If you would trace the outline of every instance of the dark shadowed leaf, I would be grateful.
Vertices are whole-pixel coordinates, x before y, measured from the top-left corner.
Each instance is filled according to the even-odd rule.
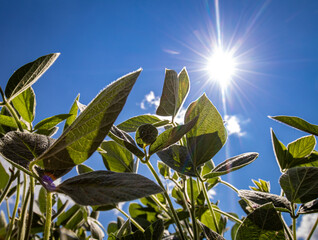
[[[129,206],[129,212],[130,216],[134,219],[138,217],[142,217],[146,219],[147,221],[152,222],[157,220],[157,210],[151,206],[147,206],[145,207],[140,204],[136,203],[131,203]]]
[[[117,205],[115,204],[110,204],[106,205],[98,205],[92,206],[92,209],[95,211],[108,211],[113,209],[117,207]]]
[[[184,125],[180,125],[169,129],[165,131],[159,135],[154,143],[150,146],[149,150],[149,154],[151,155],[165,148],[166,148],[180,140],[185,134],[193,128],[197,121],[198,117],[197,117]]]
[[[228,173],[239,169],[251,163],[258,157],[258,153],[252,152],[250,153],[245,153],[228,159],[217,166],[211,172],[204,176],[206,178],[213,178],[219,176],[224,175]]]
[[[141,71],[141,69],[124,76],[111,84],[100,93],[62,134],[47,151],[37,158],[36,164],[46,169],[63,169],[75,166],[87,160],[95,151],[104,139],[122,109],[131,90],[135,82]]]
[[[125,148],[113,141],[103,141],[98,150],[98,151],[101,155],[103,159],[104,164],[108,170],[116,172],[133,172],[134,160],[132,153]]]
[[[301,205],[298,211],[299,214],[304,214],[317,213],[318,211],[318,199],[316,199],[314,200]]]
[[[72,216],[76,214],[76,212],[80,210],[80,206],[76,205],[71,206],[68,210],[64,212],[58,217],[57,222],[56,221],[57,226],[63,225],[63,226],[70,220]]]
[[[147,114],[145,115],[141,115],[134,117],[131,118],[117,125],[118,128],[126,132],[135,132],[139,126],[143,125],[144,124],[151,124],[157,127],[159,127],[167,124],[167,122],[166,120],[162,120],[156,116],[155,115],[151,115]]]
[[[281,186],[285,193],[288,200],[294,203],[305,203],[313,200],[318,198],[318,167],[298,167],[296,168],[292,168],[288,170],[280,177],[279,181]]]
[[[45,119],[41,121],[37,124],[34,126],[34,130],[46,130],[50,129],[54,127],[61,122],[71,116],[73,115],[71,114],[59,114]]]
[[[307,132],[314,135],[318,136],[318,125],[311,124],[304,120],[298,117],[286,116],[270,116],[270,118],[286,124],[297,129]]]
[[[272,203],[268,203],[258,208],[247,216],[237,231],[236,240],[257,239],[285,240],[284,229],[283,223],[282,223],[280,218]]]
[[[129,134],[122,130],[121,130],[114,125],[113,125],[110,130],[108,134],[110,138],[112,138],[114,141],[123,146],[139,158],[143,158],[145,154],[144,153],[144,152],[139,149],[136,144],[134,140]]]
[[[16,109],[22,118],[26,121],[30,123],[34,120],[35,114],[35,104],[36,106],[35,98],[35,94],[32,88],[33,87],[30,87],[15,97],[12,101],[13,104],[15,109]]]
[[[186,112],[185,119],[185,123],[189,122],[198,116],[199,117],[195,126],[186,134],[187,140],[188,149],[194,165],[196,167],[210,160],[222,147],[226,141],[227,137],[226,129],[225,129],[223,121],[220,114],[210,101],[204,93],[198,100],[190,104]]]
[[[162,189],[152,181],[140,175],[132,173],[119,173],[108,171],[95,171],[76,176],[69,179],[57,186],[56,191],[63,193],[69,196],[77,203],[83,205],[98,205],[115,204],[119,202],[128,201],[136,199],[161,192],[162,192]]]
[[[5,170],[0,160],[0,190],[4,188],[5,188],[6,185],[9,179],[9,175],[8,174]]]
[[[311,154],[311,153],[314,149],[316,144],[316,140],[314,136],[313,135],[309,135],[309,136],[302,137],[288,144],[287,148],[289,153],[290,154],[291,154],[293,158],[302,158],[306,157]]]
[[[47,55],[46,55],[39,58],[34,61],[27,64],[21,67],[13,73],[13,74],[8,81],[5,91],[5,94],[9,101],[13,99],[21,93],[27,89],[39,79],[42,75],[54,62],[60,54],[61,53],[55,53]]]
[[[287,198],[277,195],[274,194],[257,191],[243,190],[239,190],[238,195],[239,197],[244,198],[248,200],[257,205],[263,205],[270,202],[277,208],[283,208],[289,211],[293,211],[291,209],[291,204],[287,199]]]
[[[273,130],[271,128],[271,133],[273,148],[274,152],[277,162],[281,169],[282,170],[287,168],[289,162],[288,153],[287,149],[283,143],[278,140]]]
[[[158,135],[158,130],[153,125],[149,124],[145,124],[140,126],[139,126],[136,132],[135,138],[138,145],[140,147],[146,146],[151,144],[154,143]]]
[[[54,135],[58,130],[60,128],[56,126],[50,129],[40,129],[36,131],[37,134],[44,135],[50,137]]]
[[[164,178],[168,178],[170,175],[170,168],[165,164],[159,161],[158,162],[158,168],[159,172]]]
[[[63,131],[65,131],[75,120],[77,116],[78,112],[78,108],[77,101],[79,100],[80,94],[78,94],[72,105],[70,110],[69,113],[72,116],[70,116],[66,119]]]
[[[100,225],[97,220],[90,217],[88,217],[87,222],[89,226],[89,229],[93,238],[96,239],[101,240],[103,239],[105,235],[103,231],[100,226]]]
[[[208,227],[199,221],[197,221],[207,240],[224,240],[226,239],[222,237],[222,236],[217,233],[213,231]]]
[[[161,151],[157,152],[158,157],[167,165],[171,168],[180,173],[189,176],[196,176],[194,167],[190,156],[186,147],[178,145],[173,145]]]
[[[80,164],[76,166],[77,173],[80,175],[81,174],[90,172],[94,171],[93,169],[89,167],[84,164]]]

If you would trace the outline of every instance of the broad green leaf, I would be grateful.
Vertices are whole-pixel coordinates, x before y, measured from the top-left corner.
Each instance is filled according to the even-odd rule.
[[[77,205],[73,205],[71,208],[61,214],[58,218],[56,224],[58,226],[62,225],[64,226],[70,219],[80,208],[81,207]]]
[[[1,114],[0,117],[0,124],[2,125],[16,129],[18,128],[18,127],[13,117],[4,115]],[[24,129],[27,129],[26,125],[21,121],[20,122],[21,124]]]
[[[94,211],[108,211],[113,209],[117,207],[117,205],[115,204],[109,204],[107,205],[99,205],[91,206]]]
[[[81,205],[98,205],[115,204],[119,202],[128,201],[136,199],[161,192],[163,191],[159,186],[152,181],[141,175],[130,173],[119,173],[108,171],[96,171],[92,172],[86,173],[68,179],[56,187],[56,191],[63,193],[69,196],[77,203]]]
[[[177,114],[185,99],[189,91],[189,78],[185,68],[178,74],[173,70],[166,69],[163,90],[161,95],[159,107],[157,109],[156,114],[163,116],[171,116],[174,118]]]
[[[235,240],[258,239],[284,240],[285,240],[284,227],[282,222],[279,216],[272,203],[268,203],[258,208],[247,216],[237,231]]]
[[[129,219],[127,219],[118,230],[116,236],[117,238],[121,238],[124,235],[130,234],[132,232],[131,228],[131,224]]]
[[[56,134],[59,128],[60,127],[55,126],[55,127],[48,129],[40,129],[36,131],[37,134],[44,135],[50,137],[51,137],[55,134]]]
[[[270,116],[270,118],[271,118],[278,121],[283,123],[300,130],[318,136],[318,125],[311,124],[304,120],[298,117],[286,116]]]
[[[67,200],[63,203],[60,198],[58,198],[57,203],[57,211],[52,217],[52,221],[57,218],[62,214],[66,212],[65,211],[68,205],[69,201],[70,200]]]
[[[69,219],[66,223],[64,227],[71,230],[76,230],[81,222],[82,222],[84,216],[83,211],[83,207],[80,207]]]
[[[286,209],[291,212],[291,204],[287,199],[287,198],[277,195],[274,194],[257,191],[243,190],[239,190],[238,195],[239,197],[244,198],[248,200],[257,205],[263,205],[270,202],[277,208],[281,208]]]
[[[77,173],[80,175],[81,174],[94,171],[93,169],[83,164],[80,164],[76,166]]]
[[[193,188],[193,193],[194,199],[197,199],[200,193],[198,187],[197,188],[197,184],[196,180],[195,180],[191,178],[188,178],[186,181],[186,188],[187,194],[190,200],[191,198],[191,183],[190,181],[192,180]]]
[[[278,140],[273,130],[271,128],[271,133],[273,148],[274,152],[277,162],[280,167],[281,170],[283,170],[287,168],[289,161],[289,157],[287,148],[285,147],[283,143]]]
[[[203,164],[211,159],[222,147],[225,144],[227,137],[226,129],[225,129],[223,121],[219,113],[204,93],[198,100],[190,104],[186,112],[185,117],[185,123],[189,122],[198,116],[199,117],[195,126],[186,134],[187,140],[188,149],[193,162],[194,166],[197,167]]]
[[[291,154],[293,158],[303,158],[311,154],[311,153],[314,149],[316,144],[316,140],[314,136],[313,135],[309,135],[309,136],[302,137],[298,139],[293,142],[288,144],[287,148],[289,153]]]
[[[9,175],[8,174],[5,170],[0,160],[0,190],[5,188],[5,186],[6,186],[9,179]]]
[[[292,161],[291,167],[297,166],[306,167],[318,167],[318,152],[314,150],[309,156],[303,159],[293,159],[293,163]]]
[[[144,124],[140,126],[139,126],[136,132],[135,137],[137,143],[139,147],[143,147],[151,144],[155,142],[158,135],[158,130],[153,125],[149,124]]]
[[[143,125],[144,124],[151,124],[157,127],[159,127],[167,124],[170,121],[162,120],[155,115],[151,115],[147,114],[145,115],[141,115],[134,117],[131,118],[117,125],[118,128],[126,132],[135,132],[139,126]]]
[[[159,161],[158,162],[158,168],[159,172],[165,179],[169,177],[170,175],[170,168],[165,164]]]
[[[259,154],[254,152],[250,152],[252,153],[247,153],[241,154],[237,156],[231,158],[221,163],[217,166],[209,173],[206,175],[203,176],[206,178],[213,178],[219,176],[224,175],[228,173],[239,169],[251,163],[257,158]]]
[[[142,159],[144,156],[145,155],[144,152],[139,149],[136,144],[134,140],[129,134],[122,130],[121,130],[114,125],[113,125],[110,130],[108,134],[109,137],[113,139],[113,140],[127,149],[132,153],[137,156],[137,157]]]
[[[41,187],[39,193],[38,200],[39,208],[42,214],[45,214],[46,212],[46,192],[45,188]]]
[[[208,227],[199,221],[197,221],[203,233],[207,240],[225,240],[225,238],[224,238],[220,235],[214,231],[213,231]]]
[[[129,212],[130,216],[134,219],[138,217],[142,217],[146,219],[147,221],[152,222],[157,220],[157,213],[156,209],[150,206],[145,207],[140,204],[136,203],[131,203],[129,206]]]
[[[157,152],[158,157],[167,165],[179,173],[189,176],[196,176],[194,167],[190,156],[186,147],[178,145],[173,145],[161,151]]]
[[[38,131],[43,130],[47,130],[51,129],[69,117],[73,115],[71,114],[59,114],[45,119],[41,121],[37,124],[34,126],[34,130]]]
[[[199,221],[200,219],[201,223],[205,225],[212,230],[216,232],[216,226],[214,220],[211,213],[209,209],[206,209],[200,217],[199,215]],[[214,212],[218,226],[220,231],[223,232],[223,230],[225,226],[225,222],[221,215],[217,212],[214,211]],[[217,206],[213,205],[213,208],[218,208]],[[219,231],[218,233],[220,233]]]
[[[18,95],[13,99],[12,100],[14,107],[18,112],[23,119],[28,122],[31,123],[33,122],[35,115],[35,109],[36,103],[35,98],[35,94],[32,88],[33,87],[30,87]]]
[[[299,214],[306,214],[317,213],[318,211],[318,199],[316,199],[314,200],[301,205],[298,211]]]
[[[42,75],[54,62],[61,53],[54,53],[52,54],[46,55],[39,58],[34,61],[27,64],[21,67],[15,71],[8,81],[5,90],[5,95],[10,101],[27,89],[39,79]]]
[[[289,169],[280,177],[279,181],[281,186],[285,193],[288,200],[293,203],[305,203],[313,200],[318,198],[318,167],[298,167]]]
[[[197,121],[198,117],[197,117],[184,125],[180,125],[169,129],[165,131],[159,135],[154,143],[150,146],[149,150],[149,154],[151,155],[165,148],[166,148],[180,140],[183,136],[193,128]]]
[[[71,116],[70,116],[66,119],[63,131],[65,131],[75,120],[77,116],[78,112],[78,107],[77,103],[79,99],[80,95],[79,93],[73,103],[69,112],[70,115],[71,113]]]
[[[141,71],[141,69],[139,70],[124,76],[111,84],[98,95],[62,134],[48,150],[36,159],[36,164],[46,169],[65,169],[82,163],[92,155],[104,139],[122,109],[131,90]]]
[[[113,141],[103,141],[98,150],[98,151],[101,155],[103,159],[104,164],[108,170],[116,172],[133,172],[134,160],[132,153],[125,148]]]

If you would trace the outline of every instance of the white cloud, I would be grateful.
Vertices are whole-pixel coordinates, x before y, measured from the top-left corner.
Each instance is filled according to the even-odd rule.
[[[307,214],[302,216],[301,222],[298,228],[297,229],[297,237],[300,239],[306,239],[312,228],[318,216],[318,213],[314,213],[316,214]],[[317,240],[318,238],[318,229],[317,227],[311,238],[313,240]]]
[[[144,98],[140,104],[141,109],[143,109],[143,110],[147,109],[147,105],[149,107],[153,107],[152,106],[158,107],[160,102],[160,98],[159,96],[155,96],[154,92],[152,91],[151,91],[147,94],[146,94]]]
[[[228,132],[228,135],[236,134],[237,136],[241,137],[247,134],[243,130],[242,132],[241,125],[246,123],[250,121],[249,119],[244,121],[240,120],[237,116],[233,115],[232,116],[228,115],[225,115],[224,117],[225,123],[226,121],[225,126]]]
[[[186,111],[186,109],[182,107],[179,111],[178,115],[175,117],[174,121],[179,124],[183,124],[184,122],[184,118]]]
[[[216,192],[213,188],[209,190],[208,193],[208,197],[209,199],[213,199],[215,197],[212,197],[216,195]]]
[[[126,202],[119,202],[118,204],[118,208],[122,210],[124,205],[125,205]],[[118,209],[114,209],[112,210],[113,214],[117,216],[121,214],[120,211],[116,210]]]

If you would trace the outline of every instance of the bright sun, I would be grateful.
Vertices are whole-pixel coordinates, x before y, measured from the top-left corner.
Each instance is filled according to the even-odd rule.
[[[210,58],[208,58],[207,66],[207,70],[209,74],[211,80],[217,82],[223,89],[227,87],[231,83],[232,79],[235,74],[236,68],[237,63],[236,63],[235,59],[231,53],[223,50],[221,47],[215,49],[215,50]]]

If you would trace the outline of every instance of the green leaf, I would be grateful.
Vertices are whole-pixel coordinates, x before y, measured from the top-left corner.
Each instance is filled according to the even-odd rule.
[[[197,221],[207,240],[225,240],[225,238],[224,238],[220,235],[214,231],[213,231],[208,227],[199,221]]]
[[[81,205],[98,205],[115,204],[119,202],[132,200],[136,199],[161,192],[162,192],[162,189],[152,181],[140,175],[132,173],[119,173],[108,171],[96,171],[92,172],[86,173],[68,179],[56,187],[56,191],[63,193],[69,196],[77,203]]]
[[[216,229],[215,223],[213,219],[212,215],[209,209],[206,209],[200,217],[199,217],[202,224],[206,225],[207,227],[216,232],[217,232]],[[224,220],[220,214],[216,212],[214,212],[215,216],[216,216],[216,220],[218,224],[220,232],[221,231],[222,231],[225,226],[224,224]],[[213,205],[213,208],[218,208],[217,206]]]
[[[273,148],[277,162],[281,169],[282,170],[286,169],[287,165],[288,167],[289,160],[288,151],[284,144],[278,140],[273,130],[271,128],[271,132]]]
[[[166,179],[170,176],[170,168],[165,164],[159,161],[158,161],[157,165],[158,164],[159,173]]]
[[[9,101],[13,99],[21,93],[27,89],[39,79],[42,75],[54,62],[60,54],[61,53],[55,53],[47,55],[46,55],[39,58],[34,61],[27,64],[21,67],[13,73],[13,74],[8,81],[5,91],[5,94]]]
[[[318,211],[318,199],[316,199],[314,200],[301,205],[298,211],[299,214],[306,214],[317,213]]]
[[[2,125],[16,129],[18,128],[18,127],[13,117],[8,116],[4,115],[1,114],[0,117],[0,124]],[[21,121],[20,122],[21,124],[24,129],[27,129],[26,125]]]
[[[64,226],[70,219],[80,208],[81,207],[77,205],[73,205],[71,208],[61,214],[58,218],[56,224],[58,226],[62,225]]]
[[[80,175],[81,174],[90,172],[94,171],[93,169],[83,164],[80,164],[76,166],[77,173]]]
[[[102,240],[103,239],[105,235],[103,231],[100,226],[101,225],[97,223],[99,222],[95,219],[88,217],[87,224],[89,225],[89,229],[93,238],[96,239]]]
[[[55,127],[48,129],[40,129],[36,131],[37,134],[44,135],[50,137],[51,137],[55,134],[56,134],[59,128],[60,127],[56,127],[55,125]]]
[[[163,116],[171,116],[174,118],[177,114],[185,99],[189,91],[190,86],[189,83],[189,78],[185,68],[178,74],[173,70],[166,69],[163,90],[161,95],[159,107],[157,109],[156,114]]]
[[[156,209],[150,206],[144,207],[141,205],[137,203],[131,203],[129,206],[129,212],[130,216],[134,219],[138,217],[142,217],[146,219],[147,221],[152,222],[157,220],[157,213]]]
[[[166,164],[171,168],[178,172],[179,173],[189,176],[196,176],[194,167],[190,156],[186,147],[178,145],[173,145],[161,151],[157,152],[158,157]]]
[[[110,204],[106,205],[98,205],[92,206],[92,209],[95,211],[108,211],[113,209],[117,207],[117,205],[115,204]]]
[[[187,194],[190,200],[191,198],[191,185],[190,187],[191,182],[190,181],[192,180],[193,187],[193,191],[194,199],[197,199],[200,193],[199,189],[198,189],[196,180],[192,179],[193,178],[188,178],[186,181],[186,188]]]
[[[117,117],[121,111],[134,84],[141,71],[141,69],[120,78],[120,79],[111,84],[98,95],[55,142],[46,152],[37,158],[36,164],[47,169],[62,169],[69,168],[82,163],[92,155],[104,139]]]
[[[5,170],[1,162],[0,163],[0,190],[5,188],[5,186],[6,186],[9,179],[9,175],[8,174]]]
[[[283,123],[300,130],[318,136],[318,125],[311,124],[304,120],[298,117],[284,116],[270,116],[270,118],[271,118],[278,121]]]
[[[137,156],[137,157],[142,159],[144,156],[145,155],[144,152],[139,149],[136,144],[134,140],[129,134],[122,130],[121,130],[114,125],[113,125],[110,130],[108,134],[108,136],[114,140],[116,142],[127,149],[132,153]]]
[[[18,95],[13,99],[12,100],[14,107],[25,121],[32,123],[34,119],[35,115],[35,109],[36,103],[35,98],[35,94],[32,88],[33,87],[30,87]]]
[[[149,150],[149,154],[151,155],[165,148],[166,148],[180,140],[183,136],[193,128],[196,123],[198,119],[198,117],[197,117],[184,125],[180,125],[169,129],[165,131],[159,135],[154,143],[150,146]]]
[[[316,144],[316,140],[314,136],[313,135],[309,135],[309,136],[302,137],[288,144],[287,148],[289,153],[291,154],[293,158],[302,158],[306,157],[311,154],[311,153],[314,149]]]
[[[7,226],[7,222],[5,214],[3,211],[4,210],[1,210],[0,215],[0,229],[5,228]]]
[[[298,167],[289,169],[281,176],[279,180],[280,184],[286,195],[287,199],[293,203],[305,203],[313,200],[318,198],[318,167]]]
[[[81,94],[78,94],[72,105],[70,110],[69,113],[72,116],[70,116],[66,119],[63,131],[65,131],[75,120],[77,116],[78,112],[78,107],[77,103],[79,99],[80,95]]]
[[[170,121],[162,120],[155,115],[151,115],[147,114],[145,115],[141,115],[134,117],[131,118],[117,125],[118,128],[126,132],[135,132],[139,126],[143,125],[144,124],[151,124],[157,126],[155,127],[159,127],[167,124]]]
[[[139,126],[136,132],[135,138],[137,143],[139,147],[143,147],[151,144],[154,143],[158,135],[158,130],[153,125],[149,124],[145,124],[140,126]]]
[[[195,126],[186,134],[189,153],[190,153],[194,166],[197,167],[203,164],[211,159],[222,147],[225,144],[227,137],[226,129],[225,129],[222,118],[217,110],[206,96],[204,93],[198,100],[190,104],[186,112],[185,117],[185,123],[187,123],[194,119],[195,117],[199,116],[198,120]]]
[[[287,200],[287,198],[277,195],[274,194],[257,191],[243,190],[239,190],[238,195],[239,197],[244,198],[248,200],[257,205],[262,205],[270,202],[277,208],[281,208],[286,209],[291,212],[292,211],[291,207],[291,203]],[[257,206],[256,206],[254,207],[259,207]]]
[[[270,183],[269,181],[265,181],[261,179],[259,179],[259,182],[255,180],[252,179],[253,183],[254,183],[255,187],[251,187],[251,185],[249,188],[255,191],[259,191],[269,193],[270,191]]]
[[[37,124],[34,126],[34,130],[40,131],[41,130],[47,130],[51,129],[69,117],[73,115],[70,114],[59,114],[45,119],[41,121]]]
[[[258,239],[284,240],[285,240],[284,229],[283,223],[282,223],[280,218],[272,203],[268,203],[258,208],[247,216],[237,231],[235,240]]]
[[[134,160],[132,153],[125,148],[113,141],[103,141],[98,150],[98,151],[101,155],[103,159],[104,164],[108,170],[116,172],[133,172]]]
[[[38,200],[39,208],[42,214],[45,214],[46,212],[46,198],[47,200],[46,195],[47,195],[46,192],[45,188],[41,187],[39,193]]]
[[[79,225],[82,221],[84,216],[83,212],[83,208],[81,206],[69,219],[66,223],[65,226],[65,228],[72,230],[76,230],[76,227],[77,229]]]
[[[213,178],[219,176],[224,175],[228,173],[239,169],[251,163],[257,158],[259,154],[254,152],[250,152],[252,153],[247,153],[241,154],[237,156],[231,158],[221,163],[217,166],[209,173],[203,176],[206,178]]]

